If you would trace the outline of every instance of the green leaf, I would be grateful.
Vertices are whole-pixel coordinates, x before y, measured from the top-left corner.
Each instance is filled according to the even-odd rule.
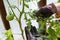
[[[6,40],[13,40],[12,36],[9,36],[9,38],[8,36]]]
[[[44,28],[46,24],[46,22],[42,20],[40,20],[39,23],[41,26],[42,27]]]
[[[38,10],[34,10],[33,13],[36,13],[37,11]]]
[[[48,33],[51,39],[52,40],[57,40],[57,38],[55,30],[50,27],[48,29]]]
[[[35,16],[32,12],[28,12],[28,14],[33,20],[37,18]]]
[[[56,21],[52,21],[51,24],[52,27],[56,27],[57,26],[57,22]]]
[[[7,39],[5,40],[13,40],[12,36],[12,32],[10,28],[9,30],[8,30],[5,32],[4,33],[7,37]]]
[[[28,21],[27,25],[30,27],[31,27],[31,20],[29,18]]]
[[[4,34],[8,36],[11,36],[12,34],[12,32],[10,28],[9,30],[7,30]]]
[[[60,36],[60,26],[58,27],[56,27],[56,33],[59,38]]]
[[[55,17],[53,16],[52,16],[48,19],[51,20]]]
[[[58,38],[57,37],[49,36],[48,40],[58,40]]]
[[[48,31],[48,32],[52,37],[52,35],[55,36],[55,31],[51,28],[49,26]]]

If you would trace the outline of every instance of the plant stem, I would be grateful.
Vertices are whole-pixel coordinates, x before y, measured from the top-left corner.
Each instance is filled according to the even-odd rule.
[[[24,12],[24,0],[23,1],[22,13],[21,11],[20,14],[18,22],[22,33],[23,40],[25,40],[24,35],[24,33],[22,27],[21,18]],[[18,9],[17,7],[18,11],[20,10]]]
[[[23,28],[22,30],[21,18],[24,12],[24,0],[23,1],[23,3],[22,12],[20,12],[19,21],[18,20],[19,23],[22,34],[23,40],[25,40],[24,35]]]
[[[7,2],[10,8],[14,15],[15,15],[16,19],[18,19],[13,10],[8,0],[7,1]]]
[[[17,7],[16,7],[18,10],[20,12],[19,8]]]
[[[24,0],[23,1],[23,2],[22,6],[23,4],[22,8],[22,12],[20,12],[19,20],[20,20],[24,12]]]
[[[22,33],[21,36],[22,34],[23,40],[25,40],[24,35],[24,33],[22,27],[21,20],[18,21],[20,28],[20,29]]]

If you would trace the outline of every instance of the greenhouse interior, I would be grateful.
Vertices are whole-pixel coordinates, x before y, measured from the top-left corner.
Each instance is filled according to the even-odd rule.
[[[0,40],[60,40],[60,0],[0,0]]]

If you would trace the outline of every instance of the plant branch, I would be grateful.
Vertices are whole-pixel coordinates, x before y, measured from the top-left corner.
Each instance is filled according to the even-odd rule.
[[[21,13],[18,7],[16,7],[20,13]]]
[[[22,12],[20,12],[19,20],[20,20],[24,12],[24,0],[23,1]]]
[[[22,34],[23,40],[25,40],[24,35],[23,28],[22,30],[21,18],[24,12],[24,0],[23,1],[22,12],[20,12],[19,21],[20,27]]]
[[[15,15],[16,19],[18,19],[13,10],[8,0],[7,1],[7,2],[10,8],[14,15]]]
[[[21,34],[23,38],[23,40],[25,40],[24,36],[24,32],[22,28],[21,20],[18,21],[20,28],[20,29],[22,33]]]

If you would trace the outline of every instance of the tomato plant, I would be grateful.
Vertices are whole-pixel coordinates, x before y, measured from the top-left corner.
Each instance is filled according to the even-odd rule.
[[[37,20],[38,23],[39,25],[39,28],[37,28],[38,32],[41,38],[42,37],[42,39],[44,39],[44,40],[58,40],[58,38],[60,38],[60,23],[59,23],[60,21],[58,20],[53,21],[52,19],[54,19],[54,17],[52,16],[48,18],[43,18],[41,17],[42,15],[37,14],[38,17],[36,17],[36,12],[37,12],[37,10],[32,11],[31,9],[29,9],[29,6],[26,4],[26,1],[27,3],[31,1],[33,2],[33,0],[20,0],[20,2],[22,6],[22,11],[21,12],[19,8],[14,5],[12,7],[8,0],[7,0],[7,3],[8,3],[9,7],[11,9],[12,13],[9,13],[9,15],[6,16],[6,18],[8,21],[12,21],[14,19],[15,16],[16,20],[19,24],[21,31],[22,34],[21,34],[24,40],[25,40],[25,37],[24,37],[24,31],[23,31],[22,25],[21,25],[22,23],[21,23],[21,19],[23,14],[24,14],[24,20],[26,20],[27,25],[29,30],[31,28],[31,20],[34,20],[34,19]],[[19,18],[16,16],[16,14],[14,13],[13,8],[15,9],[16,7],[18,10],[21,13],[19,14]],[[50,23],[50,26],[48,27],[48,29],[46,29],[46,24],[48,20],[48,23]],[[12,37],[11,36],[8,36],[7,40],[12,40]],[[25,12],[24,8],[25,9],[25,7],[28,8],[29,10],[28,12]],[[6,33],[7,35],[10,35]],[[30,18],[27,17],[29,16]],[[43,36],[46,36],[46,37]],[[27,15],[29,15],[27,16]],[[46,31],[47,30],[47,32]],[[39,16],[38,15],[39,15]],[[52,21],[51,21],[52,20]],[[9,32],[8,32],[9,33]],[[48,37],[47,37],[48,36]],[[47,37],[47,38],[46,37]]]

